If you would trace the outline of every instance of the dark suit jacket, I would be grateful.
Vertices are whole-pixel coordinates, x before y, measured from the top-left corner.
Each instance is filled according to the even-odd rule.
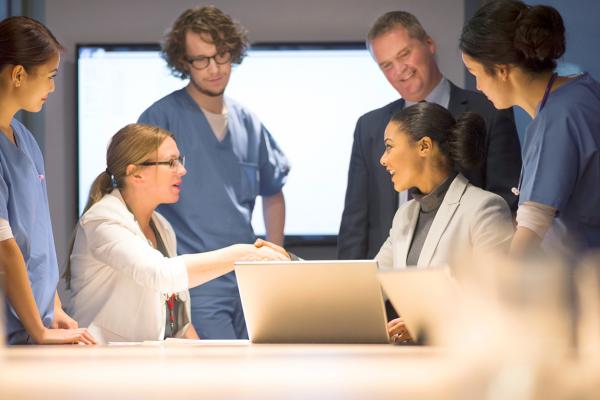
[[[384,130],[392,115],[404,107],[405,101],[401,99],[363,115],[357,122],[349,169],[345,204],[338,239],[338,259],[373,259],[389,234],[393,218],[398,208],[398,193],[394,190],[389,174],[380,164],[379,160],[384,150]],[[464,174],[473,184],[502,196],[507,202],[511,209],[515,211],[518,198],[511,192],[511,188],[517,186],[521,167],[521,151],[512,110],[497,110],[482,94],[461,89],[451,83],[449,110],[455,117],[466,111],[476,112],[484,118],[487,126],[487,152],[485,160],[477,170],[468,171]]]

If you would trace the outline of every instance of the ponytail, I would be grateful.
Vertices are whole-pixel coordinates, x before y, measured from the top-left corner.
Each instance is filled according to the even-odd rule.
[[[486,125],[484,119],[478,114],[471,112],[465,112],[460,115],[448,133],[448,155],[457,170],[463,172],[475,168],[481,164],[485,157],[486,149],[485,143]]]
[[[442,163],[453,169],[463,173],[479,165],[485,157],[485,141],[486,125],[482,117],[477,114],[470,112],[462,113],[456,121],[448,110],[438,104],[425,102],[420,102],[395,113],[389,121],[399,124],[401,130],[407,134],[416,142],[426,136],[436,143],[443,157]]]
[[[84,213],[87,211],[97,202],[105,195],[111,193],[114,187],[113,184],[113,178],[107,169],[97,176],[91,186],[87,202],[83,212]]]

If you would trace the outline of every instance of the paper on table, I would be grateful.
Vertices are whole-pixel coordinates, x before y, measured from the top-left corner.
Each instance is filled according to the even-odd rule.
[[[108,346],[119,346],[123,347],[148,346],[161,346],[163,342],[164,341],[148,341],[138,342],[132,341],[130,342],[108,342]]]
[[[168,338],[164,341],[166,345],[198,346],[246,346],[250,344],[249,340],[242,339],[238,340],[210,340],[204,339],[196,340],[190,339],[172,338]]]
[[[176,338],[166,338],[168,339],[158,341],[118,342],[108,342],[108,346],[136,347],[145,346],[143,347],[162,346],[164,345],[169,346],[246,346],[250,344],[249,340],[199,340]]]

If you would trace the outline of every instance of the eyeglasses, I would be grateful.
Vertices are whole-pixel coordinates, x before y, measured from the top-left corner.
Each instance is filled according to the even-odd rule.
[[[224,51],[216,54],[212,56],[204,56],[190,57],[186,58],[186,61],[191,64],[193,68],[200,70],[204,69],[208,67],[211,59],[215,61],[215,63],[220,65],[225,64],[231,61],[232,56],[230,51]]]
[[[137,164],[138,165],[143,166],[168,165],[170,169],[175,169],[180,166],[180,165],[184,167],[185,165],[185,156],[181,156],[177,158],[176,158],[166,161],[148,161]]]

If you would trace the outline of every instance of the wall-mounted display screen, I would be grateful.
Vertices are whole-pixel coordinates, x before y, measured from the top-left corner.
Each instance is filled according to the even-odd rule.
[[[289,158],[292,167],[284,192],[286,200],[285,235],[308,239],[334,237],[338,232],[343,207],[350,155],[356,121],[365,112],[382,106],[398,98],[398,94],[392,89],[364,46],[356,43],[321,44],[306,43],[254,44],[240,66],[235,66],[226,94],[250,108],[259,117]],[[188,83],[172,76],[160,54],[158,45],[77,45],[78,206],[80,214],[86,202],[91,182],[105,167],[105,152],[110,137],[125,125],[136,121],[141,113],[156,100]],[[253,225],[257,234],[264,234],[260,198],[253,213]],[[188,158],[194,156],[181,149]]]

